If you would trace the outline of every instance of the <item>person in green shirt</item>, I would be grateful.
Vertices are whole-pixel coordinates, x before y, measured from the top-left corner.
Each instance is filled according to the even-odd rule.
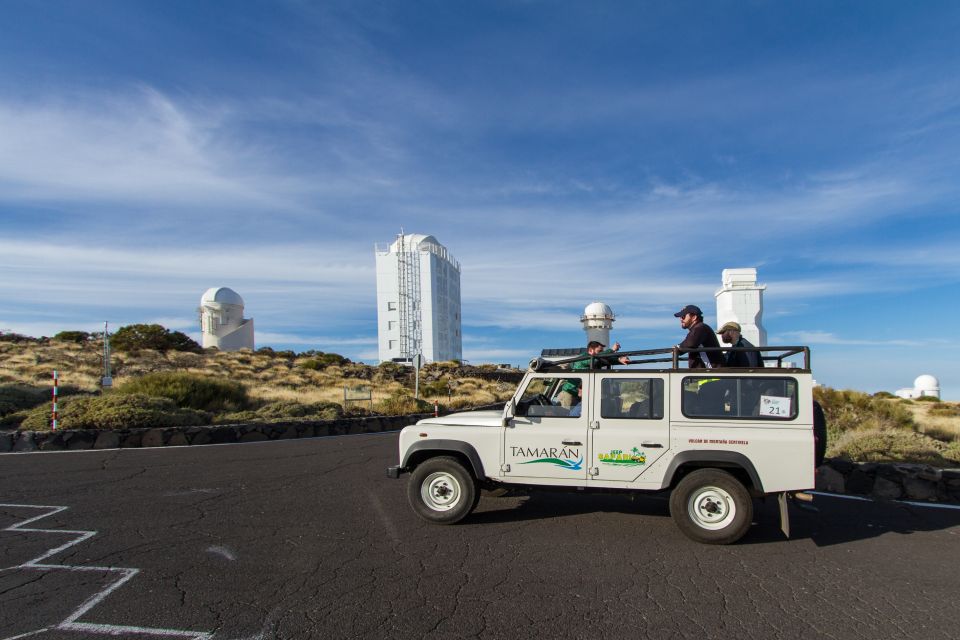
[[[582,391],[580,379],[568,379],[563,382],[558,398],[561,406],[568,409],[580,403]],[[619,342],[614,343],[612,349],[606,349],[606,345],[598,341],[592,341],[588,343],[585,355],[597,357],[615,354],[620,348]],[[571,371],[578,371],[591,370],[591,359],[585,358],[570,365]],[[628,357],[624,356],[617,359],[622,365],[630,362]]]

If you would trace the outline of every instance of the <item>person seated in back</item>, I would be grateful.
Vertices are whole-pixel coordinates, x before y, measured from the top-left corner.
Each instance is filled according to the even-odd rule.
[[[692,369],[710,369],[723,366],[723,356],[721,351],[708,352],[684,351],[689,349],[706,348],[720,348],[719,342],[711,327],[704,323],[702,311],[696,305],[688,305],[673,315],[680,319],[682,328],[688,329],[688,333],[685,339],[676,346],[684,353],[688,353],[688,366]]]
[[[727,351],[724,366],[742,368],[760,368],[764,366],[760,350],[751,351]],[[752,348],[755,346],[741,336],[741,326],[736,322],[731,321],[724,324],[717,333],[725,343],[737,348]]]

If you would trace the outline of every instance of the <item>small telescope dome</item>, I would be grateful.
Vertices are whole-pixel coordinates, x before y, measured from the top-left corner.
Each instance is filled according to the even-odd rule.
[[[613,318],[614,314],[610,306],[601,302],[593,302],[585,307],[583,317],[586,318]]]
[[[914,388],[920,391],[926,391],[930,392],[932,391],[939,392],[940,388],[939,382],[937,378],[931,375],[924,374],[917,377],[914,382]]]
[[[226,287],[216,287],[208,289],[202,296],[200,304],[213,303],[244,306],[244,302],[240,295],[231,289]]]

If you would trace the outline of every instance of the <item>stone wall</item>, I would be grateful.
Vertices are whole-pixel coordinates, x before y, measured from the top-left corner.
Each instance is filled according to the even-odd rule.
[[[352,418],[324,421],[295,421],[264,424],[251,424],[110,430],[65,430],[53,432],[20,431],[0,434],[0,452],[16,452],[178,446],[262,441],[324,436],[370,433],[399,430],[433,414],[417,414],[405,416],[387,416]]]
[[[829,459],[816,471],[816,489],[825,492],[856,495],[884,500],[898,500],[960,502],[960,469],[941,469],[925,465],[893,463],[856,463],[841,459]]]

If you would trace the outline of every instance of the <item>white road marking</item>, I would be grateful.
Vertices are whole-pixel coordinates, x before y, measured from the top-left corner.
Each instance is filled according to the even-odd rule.
[[[893,503],[929,508],[933,508],[953,510],[960,510],[960,505],[950,505],[938,503],[932,503],[912,501],[894,500]],[[875,502],[877,501],[867,497],[842,494],[838,494],[816,491],[806,491],[808,493],[819,496],[859,501]]]
[[[233,561],[236,559],[235,554],[229,549],[225,547],[221,546],[211,546],[206,549],[207,552],[222,556],[228,560]]]
[[[67,510],[67,506],[57,506],[14,504],[0,504],[3,508],[44,509],[46,512],[8,527],[1,531],[37,533],[68,534],[75,535],[75,539],[45,552],[39,556],[17,566],[9,567],[3,570],[21,569],[25,570],[116,573],[120,576],[111,584],[84,602],[64,620],[57,625],[9,637],[3,640],[13,640],[38,634],[51,629],[69,631],[90,632],[109,635],[135,634],[152,636],[188,638],[192,640],[212,640],[212,633],[197,631],[88,623],[76,621],[112,593],[139,573],[139,569],[122,567],[80,566],[45,564],[42,561],[68,548],[97,535],[98,531],[77,531],[58,529],[46,529],[26,528],[29,524]]]

